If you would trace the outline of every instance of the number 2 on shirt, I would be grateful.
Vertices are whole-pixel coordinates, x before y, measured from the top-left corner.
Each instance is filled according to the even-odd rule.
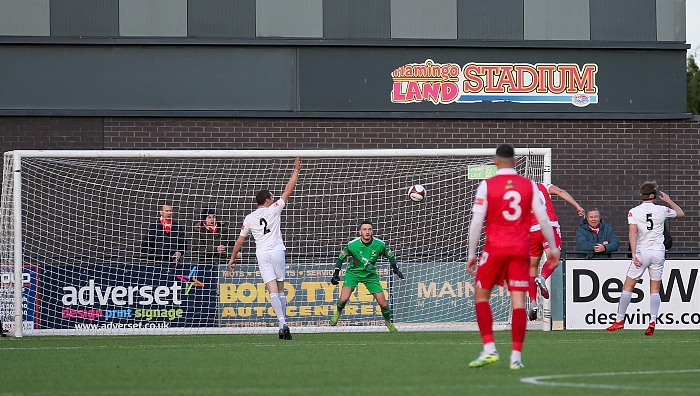
[[[509,221],[514,221],[518,219],[522,214],[522,209],[519,205],[521,201],[521,196],[519,192],[512,190],[508,190],[503,196],[504,201],[510,201],[509,206],[513,212],[504,210],[502,214],[505,219]]]
[[[267,228],[268,224],[266,220],[263,218],[261,218],[260,221],[260,225],[264,226],[263,227],[263,234],[266,234],[271,232],[271,230]]]

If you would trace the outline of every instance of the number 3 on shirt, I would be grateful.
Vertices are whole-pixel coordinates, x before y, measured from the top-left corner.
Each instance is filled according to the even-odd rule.
[[[508,190],[503,196],[504,201],[510,201],[509,207],[513,211],[502,211],[502,214],[505,219],[509,221],[514,221],[518,219],[522,214],[522,209],[519,205],[521,201],[521,196],[519,192],[512,190]]]

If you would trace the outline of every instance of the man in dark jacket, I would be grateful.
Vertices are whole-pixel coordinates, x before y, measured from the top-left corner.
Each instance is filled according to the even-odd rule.
[[[195,223],[192,236],[192,247],[200,254],[200,258],[213,259],[228,258],[227,246],[234,246],[235,240],[231,234],[229,227],[227,223],[217,221],[216,211],[213,209],[204,208],[201,214],[201,220]]]
[[[581,219],[579,227],[577,231],[577,250],[582,251],[587,251],[588,253],[579,255],[580,258],[610,258],[612,252],[619,250],[619,241],[612,227],[603,221],[600,212],[596,207],[587,211],[586,217]]]
[[[160,219],[150,225],[147,233],[144,237],[141,246],[141,253],[148,254],[149,259],[154,259],[157,261],[169,261],[177,265],[185,249],[185,228],[172,219],[172,205],[168,204],[163,204],[160,211]]]

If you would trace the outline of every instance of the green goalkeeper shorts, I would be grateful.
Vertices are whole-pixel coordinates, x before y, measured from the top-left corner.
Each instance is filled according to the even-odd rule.
[[[380,283],[380,280],[376,272],[367,272],[363,271],[358,273],[348,271],[345,275],[343,285],[351,288],[355,289],[359,283],[364,283],[369,292],[372,294],[383,292],[383,289]]]

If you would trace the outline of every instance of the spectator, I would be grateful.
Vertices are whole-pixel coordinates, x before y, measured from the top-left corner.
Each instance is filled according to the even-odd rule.
[[[605,222],[602,218],[600,212],[596,207],[587,211],[586,217],[581,219],[579,227],[577,231],[577,250],[582,251],[586,251],[587,253],[578,255],[579,258],[610,258],[612,252],[619,250],[619,241],[612,227]]]
[[[141,252],[148,255],[149,259],[153,259],[157,261],[172,262],[176,267],[185,250],[185,232],[182,226],[172,219],[172,205],[167,203],[161,206],[160,212],[160,219],[150,225],[148,230],[142,241],[141,248]]]
[[[227,223],[217,221],[216,213],[214,209],[204,208],[201,213],[201,220],[195,223],[193,230],[192,241],[193,249],[199,254],[200,258],[208,261],[212,261],[221,258],[227,258],[227,247],[233,245],[235,241],[231,239],[230,229]]]

